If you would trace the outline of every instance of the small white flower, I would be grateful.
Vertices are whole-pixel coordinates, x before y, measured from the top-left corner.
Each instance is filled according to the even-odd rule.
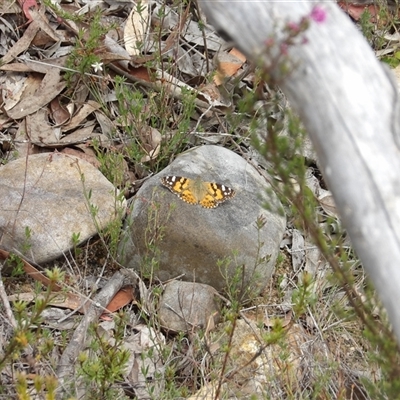
[[[103,63],[101,62],[95,62],[95,63],[91,65],[94,70],[95,73],[100,72],[103,70]]]

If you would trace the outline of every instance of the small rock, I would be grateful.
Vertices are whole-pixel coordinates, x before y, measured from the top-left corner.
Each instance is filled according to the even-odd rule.
[[[159,317],[161,325],[170,330],[178,332],[181,331],[190,331],[198,327],[204,329],[207,327],[213,326],[218,323],[220,307],[216,297],[217,291],[209,285],[188,282],[176,281],[172,281],[166,285],[164,293],[160,301]]]
[[[236,398],[255,398],[260,399],[269,398],[280,399],[283,392],[282,387],[290,387],[290,393],[296,393],[300,390],[299,386],[304,376],[304,370],[300,367],[303,356],[302,348],[309,338],[301,326],[294,324],[282,337],[282,341],[268,345],[261,340],[267,331],[254,322],[237,319],[231,341],[231,345],[227,367],[227,372],[230,376],[229,385],[229,394],[235,393]],[[226,354],[221,351],[220,356],[222,361]],[[221,331],[227,331],[226,326],[221,326]],[[230,340],[226,336],[226,341]]]
[[[78,245],[97,233],[99,229],[103,229],[121,212],[125,210],[126,202],[118,203],[116,199],[117,193],[113,185],[95,168],[87,162],[76,157],[59,153],[42,154],[32,155],[27,159],[18,159],[0,167],[0,246],[8,251],[21,253],[28,259],[37,263],[47,262],[60,256],[72,247],[72,234],[79,234]],[[91,207],[97,210],[93,213],[89,212]]]

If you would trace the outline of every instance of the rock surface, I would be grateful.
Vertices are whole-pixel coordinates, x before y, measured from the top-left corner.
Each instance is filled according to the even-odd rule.
[[[116,202],[116,189],[101,173],[89,163],[74,156],[70,156],[59,153],[42,154],[32,155],[27,159],[18,159],[0,167],[0,246],[6,250],[21,253],[29,260],[37,263],[41,263],[57,258],[72,247],[72,234],[79,234],[78,245],[97,233],[99,229],[103,229],[116,217],[118,210],[122,213],[125,208],[125,202]],[[95,223],[90,208],[95,207]]]
[[[219,320],[220,305],[216,298],[217,293],[215,289],[208,285],[189,282],[177,281],[173,281],[166,284],[163,295],[160,300],[160,308],[158,314],[161,325],[166,328],[173,331],[192,331],[198,328],[206,329],[215,326]]]
[[[266,285],[274,270],[275,263],[286,222],[285,217],[275,211],[280,209],[281,205],[275,194],[270,190],[270,186],[258,172],[236,153],[221,147],[208,145],[196,148],[182,154],[162,172],[146,181],[137,194],[126,223],[119,250],[119,255],[122,265],[134,269],[143,274],[154,274],[164,281],[182,275],[184,280],[208,284],[219,290],[225,289],[229,286],[232,290],[240,292],[246,297],[262,290]],[[214,209],[203,208],[199,205],[187,204],[161,185],[160,179],[168,175],[184,176],[193,179],[200,177],[203,181],[216,182],[232,187],[236,193],[235,197],[226,201]],[[257,230],[257,221],[261,218],[266,222],[261,228]],[[267,201],[274,212],[266,210],[261,206]]]
[[[250,320],[246,321],[238,319],[235,324],[234,330],[229,348],[230,350],[226,370],[229,380],[222,385],[219,398],[238,399],[281,399],[284,392],[301,393],[301,384],[306,382],[306,378],[313,373],[312,368],[313,364],[312,353],[307,353],[310,349],[310,338],[302,326],[294,324],[285,332],[277,343],[267,345],[263,339],[268,331],[258,323]],[[195,400],[214,399],[219,383],[215,380],[205,385],[194,395],[187,400]],[[220,349],[226,349],[230,339],[227,334],[232,328],[227,324],[223,324],[214,335],[219,338]],[[212,356],[222,364],[226,356],[225,351],[221,351]],[[310,359],[304,362],[307,355]]]

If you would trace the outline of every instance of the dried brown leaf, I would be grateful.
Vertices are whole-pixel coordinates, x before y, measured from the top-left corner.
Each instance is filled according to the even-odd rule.
[[[19,72],[32,72],[32,68],[31,68],[27,65],[24,63],[8,63],[10,64],[2,65],[0,66],[0,70],[6,71]]]
[[[68,110],[61,102],[59,97],[57,97],[52,100],[50,104],[51,114],[53,121],[57,124],[55,125],[60,125],[65,123],[69,120],[70,116],[70,114]]]
[[[292,261],[293,271],[297,272],[304,266],[305,260],[305,241],[303,235],[299,230],[295,229],[293,229],[292,234],[292,245],[291,249]]]
[[[38,146],[43,147],[58,145],[61,133],[61,129],[50,125],[48,118],[48,114],[46,109],[41,109],[37,111],[37,112],[27,116],[26,119],[26,130],[29,138],[32,143]]]
[[[75,156],[88,162],[94,166],[96,168],[100,168],[101,164],[97,159],[94,154],[87,154],[83,151],[72,148],[66,147],[68,148],[64,148],[61,152],[62,153]]]
[[[3,100],[3,108],[7,111],[14,107],[20,100],[27,86],[29,85],[28,78],[21,74],[15,73],[7,74],[6,78],[2,86],[3,86],[2,94]]]
[[[34,90],[32,94],[25,90],[22,100],[15,106],[6,113],[12,118],[17,119],[22,118],[37,111],[43,107],[44,107],[64,89],[67,83],[63,82],[60,82],[60,71],[56,68],[52,67],[42,80],[38,88]],[[29,90],[29,85],[27,89]]]
[[[3,0],[0,4],[0,14],[13,14],[21,12],[21,9],[14,0]]]
[[[70,145],[82,143],[86,142],[93,138],[93,137],[99,135],[97,134],[93,134],[93,130],[95,126],[93,122],[89,122],[91,123],[87,123],[83,128],[78,129],[62,138],[60,142],[65,146],[66,145]]]
[[[214,83],[219,86],[223,83],[224,79],[231,77],[236,74],[236,73],[242,66],[246,60],[245,56],[236,49],[231,49],[231,52],[218,52],[217,55],[218,68],[217,73],[214,77]]]
[[[119,42],[111,37],[107,34],[104,39],[103,45],[107,51],[119,57],[121,57],[117,60],[119,65],[121,65],[124,69],[128,69],[129,67],[130,56],[123,46],[121,46]],[[107,61],[102,58],[105,63]]]
[[[269,318],[268,315],[265,315],[264,318],[264,326],[268,328],[271,328],[276,325],[277,320],[279,320],[281,325],[283,328],[289,325],[292,319],[293,314],[292,310],[288,310],[290,311],[286,312],[284,318]]]
[[[106,137],[111,138],[116,129],[114,124],[113,121],[109,118],[102,112],[100,111],[96,111],[95,114],[97,121],[100,125],[101,131]]]
[[[0,64],[6,64],[13,60],[20,54],[28,49],[32,41],[39,30],[40,29],[40,25],[37,21],[33,21],[28,27],[25,31],[23,36],[17,41],[11,49],[9,49],[5,56],[0,60]]]
[[[125,287],[119,291],[114,297],[111,301],[106,308],[108,312],[114,312],[125,306],[131,302],[134,298],[133,293],[133,288],[131,287]]]
[[[33,20],[38,23],[40,30],[46,33],[50,39],[51,38],[54,42],[57,42],[61,40],[61,38],[54,30],[50,25],[47,18],[45,14],[45,9],[43,6],[41,9],[33,8],[30,9],[30,14]]]
[[[149,8],[147,0],[142,0],[138,5],[133,8],[130,14],[127,19],[124,29],[124,39],[125,47],[128,53],[132,56],[138,56],[141,52],[141,48],[144,43],[149,20]],[[140,7],[140,11],[139,13],[138,7]]]
[[[339,218],[339,216],[334,200],[333,196],[330,194],[324,194],[318,198],[318,200],[323,209],[326,213],[328,215],[335,218]]]
[[[162,137],[161,133],[157,129],[150,127],[148,127],[146,134],[147,135],[143,135],[142,140],[143,146],[147,153],[144,157],[143,156],[141,162],[146,162],[155,159],[159,153]]]
[[[71,119],[68,124],[66,124],[62,127],[62,131],[65,132],[76,128],[83,123],[84,120],[92,113],[100,108],[100,104],[94,101],[89,100],[87,103],[82,106],[79,110]]]

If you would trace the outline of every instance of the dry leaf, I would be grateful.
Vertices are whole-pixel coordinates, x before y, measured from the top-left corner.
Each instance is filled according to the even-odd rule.
[[[83,122],[87,117],[89,115],[93,112],[97,110],[101,107],[97,102],[90,100],[88,100],[71,119],[68,124],[66,124],[62,127],[62,131],[65,132],[76,128],[83,123]]]
[[[61,98],[57,97],[51,101],[50,105],[52,118],[56,125],[60,125],[66,123],[69,119],[71,115],[70,114],[67,108],[60,102],[60,99]]]
[[[99,123],[101,130],[102,134],[106,136],[108,138],[112,138],[115,131],[116,130],[115,125],[111,119],[106,116],[103,112],[99,111],[95,111],[95,115],[98,123]],[[104,145],[107,143],[105,142],[102,144]]]
[[[209,101],[217,102],[221,102],[222,101],[222,97],[220,92],[216,84],[212,83],[209,83],[205,85],[200,87],[201,92],[200,92],[202,97],[203,96]]]
[[[44,32],[55,42],[58,42],[62,39],[58,35],[50,25],[45,14],[45,9],[43,6],[41,9],[33,8],[30,9],[30,14],[34,21],[38,23],[40,30]],[[24,4],[25,6],[28,2],[32,1],[36,3],[35,0],[25,0]]]
[[[91,139],[98,134],[93,134],[93,130],[95,126],[93,122],[91,121],[86,123],[84,127],[78,129],[62,138],[60,142],[61,143],[65,146],[75,144],[82,143],[86,142]]]
[[[144,143],[144,147],[147,152],[147,155],[142,158],[141,162],[146,162],[156,158],[159,153],[162,139],[162,136],[158,130],[154,128],[150,127],[148,127],[146,135],[143,135],[142,139],[142,143]]]
[[[143,0],[138,2],[131,12],[127,19],[124,29],[124,38],[125,48],[131,56],[136,56],[140,54],[144,46],[145,38],[148,25],[149,21],[149,11],[148,0]]]
[[[139,80],[140,81],[148,82],[152,82],[153,81],[150,76],[149,73],[149,69],[146,67],[138,67],[136,68],[130,68],[129,71],[131,76]]]
[[[123,348],[129,352],[130,356],[125,369],[126,373],[124,375],[126,383],[133,389],[136,399],[162,398],[162,393],[164,393],[164,379],[157,378],[164,375],[164,368],[160,350],[165,343],[165,338],[161,332],[156,332],[153,328],[149,328],[145,325],[141,324],[136,324],[130,336],[126,338],[123,344]]]
[[[117,63],[125,69],[129,69],[129,63],[130,57],[128,52],[122,47],[118,41],[112,38],[107,34],[104,39],[103,44],[106,49],[116,55],[120,57]],[[106,62],[103,58],[101,59],[105,62]]]
[[[33,8],[37,9],[39,7],[36,1],[37,0],[16,0],[19,2],[22,9],[25,15],[29,22],[32,21],[32,17],[30,13],[32,12],[31,7],[33,10]]]
[[[365,5],[367,4],[350,4],[346,1],[339,1],[338,4],[340,8],[341,8],[350,16],[356,21],[357,21],[361,18],[362,14],[366,12],[367,11],[371,17],[372,22],[377,15],[378,15],[379,11],[379,7],[373,4]]]
[[[80,158],[88,162],[94,166],[96,168],[100,168],[101,164],[95,156],[94,154],[88,154],[80,150],[79,150],[72,148],[66,147],[60,152],[62,153],[72,155]]]
[[[217,58],[218,68],[217,73],[214,77],[214,83],[218,86],[222,84],[225,79],[234,76],[236,73],[242,66],[246,60],[245,56],[237,50],[233,48],[230,52],[217,52]]]
[[[90,300],[80,295],[69,292],[65,293],[61,292],[56,295],[52,294],[51,299],[48,304],[59,308],[63,308],[77,311],[81,313],[85,313],[87,309],[90,305]],[[44,294],[38,294],[34,292],[29,292],[25,293],[20,293],[8,296],[8,301],[16,301],[20,300],[24,301],[29,302],[40,300],[45,298],[47,296]]]
[[[50,145],[57,145],[59,142],[61,134],[61,129],[50,125],[48,119],[48,114],[46,109],[41,109],[37,111],[37,112],[27,116],[26,119],[26,131],[29,138],[32,143],[38,146],[42,147],[46,147]]]
[[[106,308],[108,312],[112,313],[116,311],[130,303],[134,298],[133,293],[133,288],[131,287],[126,287],[117,292],[116,294]]]
[[[295,229],[293,229],[292,234],[292,245],[291,250],[292,262],[293,270],[296,272],[300,270],[304,264],[305,262],[305,243],[304,238],[302,234],[299,230]]]
[[[65,82],[60,82],[60,71],[56,68],[49,66],[49,72],[45,74],[44,78],[41,81],[39,86],[32,94],[28,92],[29,90],[29,86],[27,87],[28,91],[26,89],[21,100],[16,106],[6,112],[8,116],[14,119],[19,119],[35,112],[44,107],[53,99],[65,88],[66,84]]]
[[[0,14],[15,14],[21,12],[21,8],[16,4],[15,0],[2,0],[2,2],[0,2]]]
[[[27,50],[35,36],[40,28],[38,21],[33,21],[28,27],[25,31],[24,34],[14,45],[0,61],[0,64],[7,64],[15,58],[21,53]]]
[[[329,217],[339,218],[339,216],[334,200],[333,196],[329,193],[328,194],[324,194],[319,197],[318,200],[323,209]]]
[[[3,105],[4,110],[8,111],[16,105],[20,101],[24,91],[29,84],[28,78],[18,73],[10,73],[5,77],[5,81],[3,85],[4,90],[2,90],[3,100],[4,104]]]
[[[276,318],[269,318],[265,313],[264,320],[264,326],[268,328],[272,328],[275,324],[276,325],[277,320],[281,321],[280,323],[283,328],[289,325],[292,319],[292,314],[293,314],[292,310],[289,310],[289,311],[285,313],[285,317],[283,318],[284,319],[275,317]]]

